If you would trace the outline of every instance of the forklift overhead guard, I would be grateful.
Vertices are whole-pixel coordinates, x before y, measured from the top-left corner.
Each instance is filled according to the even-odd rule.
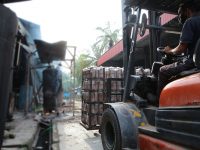
[[[189,0],[172,0],[174,1],[170,0],[125,0],[125,4],[126,6],[137,7],[141,7],[141,8],[150,10],[155,11],[162,12],[166,12],[174,14],[177,14],[177,11],[180,4],[186,2],[191,1]],[[199,3],[200,3],[200,0],[193,0],[194,2]]]

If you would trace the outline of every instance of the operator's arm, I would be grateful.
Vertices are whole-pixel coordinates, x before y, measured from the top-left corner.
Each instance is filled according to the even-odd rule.
[[[180,42],[179,42],[178,46],[172,49],[171,48],[167,46],[168,47],[165,47],[164,51],[169,54],[174,54],[172,55],[180,54],[186,52],[190,43],[192,43],[193,39],[194,31],[193,31],[191,19],[190,19],[186,20],[186,21],[183,26],[182,31],[180,38]]]
[[[166,46],[164,51],[166,52],[164,53],[175,55],[180,54],[186,52],[186,51],[188,47],[188,43],[182,43],[180,42],[178,46],[172,49],[171,48],[167,46],[167,48]]]

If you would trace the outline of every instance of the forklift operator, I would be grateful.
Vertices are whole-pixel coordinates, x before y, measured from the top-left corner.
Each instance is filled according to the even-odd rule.
[[[167,65],[162,66],[159,71],[158,76],[158,96],[160,96],[160,93],[164,87],[169,81],[173,76],[175,76],[181,72],[184,71],[194,68],[193,55],[195,47],[197,41],[200,37],[200,7],[198,7],[198,5],[193,2],[189,2],[180,5],[178,10],[178,14],[179,22],[183,24],[182,32],[180,38],[180,40],[178,46],[172,49],[169,46],[165,47],[164,52],[167,54],[175,55],[185,53],[186,55],[186,59],[181,61],[182,62],[177,62]]]

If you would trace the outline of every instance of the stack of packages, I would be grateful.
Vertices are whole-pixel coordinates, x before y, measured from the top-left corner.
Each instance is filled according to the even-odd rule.
[[[107,79],[111,78],[114,79],[122,79],[123,77],[123,69],[118,67],[89,67],[91,68],[87,68],[83,69],[82,74],[82,114],[81,118],[82,124],[84,124],[87,129],[97,129],[101,123],[102,116],[103,110],[103,104],[107,102],[114,102],[121,101],[122,99],[122,93],[117,95],[111,95],[109,99],[108,100],[108,96],[107,91],[117,92],[121,91],[123,84],[122,86],[122,81],[111,81],[111,90],[107,90]]]
[[[105,68],[105,76],[106,90],[107,102],[117,102],[122,101],[122,89],[123,85],[122,81],[123,77],[123,69],[118,67],[107,67],[109,68]],[[122,80],[119,80],[120,79]]]

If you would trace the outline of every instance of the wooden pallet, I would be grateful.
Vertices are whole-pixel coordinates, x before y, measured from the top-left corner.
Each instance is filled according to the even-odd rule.
[[[100,125],[91,126],[87,126],[89,125],[82,123],[84,122],[80,122],[81,125],[87,130],[98,130],[100,127]]]

